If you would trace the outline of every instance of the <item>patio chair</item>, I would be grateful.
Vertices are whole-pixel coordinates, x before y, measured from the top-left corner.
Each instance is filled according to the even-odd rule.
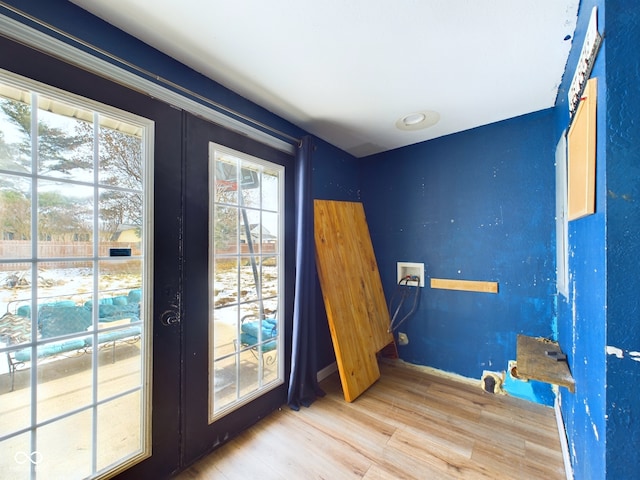
[[[277,320],[274,318],[265,318],[261,320],[259,316],[251,314],[242,317],[240,328],[241,332],[240,337],[240,342],[241,346],[250,348],[253,354],[258,358],[258,352],[261,350],[264,363],[271,366],[275,361],[275,356],[266,354],[276,349],[277,345]],[[261,332],[262,345],[259,344],[260,332]]]
[[[19,345],[31,341],[31,320],[23,316],[14,314],[7,312],[0,319],[0,343],[6,346]],[[7,366],[10,377],[10,390],[13,391],[15,382],[15,372],[18,366],[14,358],[14,352],[7,351],[5,354],[7,361]]]

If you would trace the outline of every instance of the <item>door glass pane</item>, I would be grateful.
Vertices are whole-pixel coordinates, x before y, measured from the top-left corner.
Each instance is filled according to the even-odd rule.
[[[131,453],[143,449],[143,437],[138,434],[143,429],[142,420],[138,415],[126,415],[126,412],[139,412],[144,406],[141,390],[137,389],[131,393],[98,406],[97,422],[97,470],[106,469]]]
[[[2,74],[0,78],[0,336],[0,451],[9,453],[0,456],[0,477],[34,479],[62,478],[69,479],[98,477],[126,462],[134,463],[149,455],[146,427],[149,423],[146,325],[148,269],[145,260],[146,201],[145,188],[150,183],[143,166],[149,163],[151,122],[110,108],[63,98],[59,93],[26,82],[20,87],[21,78]],[[37,139],[28,134],[37,130]]]
[[[210,422],[283,383],[283,363],[281,357],[283,321],[278,315],[278,305],[282,303],[282,292],[278,279],[282,277],[283,255],[281,239],[284,167],[211,143],[210,148],[210,248],[210,355],[211,359],[209,417]]]
[[[38,445],[37,454],[39,458],[37,465],[36,478],[50,479],[63,478],[90,478],[92,471],[92,410],[84,410],[77,413],[38,428]],[[55,459],[55,461],[48,460],[46,459]]]
[[[135,191],[141,190],[143,183],[143,146],[140,140],[143,129],[139,126],[127,124],[107,116],[100,116],[99,146],[99,180],[101,184],[125,187]],[[132,215],[141,214],[140,204],[137,209],[132,207],[126,212]]]
[[[93,147],[94,141],[93,112],[58,101],[38,94],[38,110],[32,113],[32,121],[37,122],[38,136],[37,140],[38,162],[38,170],[41,175],[69,180],[91,181],[93,177]]]
[[[11,85],[0,82],[0,169],[24,173],[30,172],[32,164],[31,115],[31,93],[27,90]]]
[[[214,240],[217,250],[217,258],[224,264],[225,262],[223,258],[226,255],[231,255],[235,261],[235,256],[239,251],[239,239],[238,235],[239,219],[239,209],[235,206],[230,207],[222,205],[214,205],[214,221],[213,230]]]
[[[262,199],[262,207],[263,211],[267,211],[278,212],[278,198],[277,193],[280,187],[280,179],[277,172],[267,170],[262,172],[262,183],[261,187]],[[272,234],[277,233],[273,231]]]
[[[2,245],[0,258],[23,258],[27,259],[31,257],[31,223],[32,203],[31,184],[30,179],[6,173],[2,177],[2,182],[0,186],[0,225]],[[6,280],[11,283],[15,282],[15,286],[20,282],[24,283],[24,278],[16,277]]]
[[[93,198],[94,190],[92,186],[77,185],[59,181],[38,180],[37,189],[37,206],[38,256],[44,258],[91,257],[93,253]]]

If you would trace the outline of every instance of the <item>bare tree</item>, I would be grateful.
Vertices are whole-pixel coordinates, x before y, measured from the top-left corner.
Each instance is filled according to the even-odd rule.
[[[99,212],[101,229],[105,238],[110,238],[123,225],[140,228],[142,224],[143,206],[142,188],[143,174],[142,139],[138,136],[125,133],[101,126],[98,145],[99,159],[97,166],[99,173],[99,184],[116,188],[101,188],[99,198]],[[85,144],[94,137],[93,124],[79,124],[77,128],[79,136],[85,138]],[[93,156],[93,151],[88,152],[83,149],[78,149],[77,154],[79,164],[84,163],[83,156]]]
[[[31,237],[31,200],[29,196],[20,191],[9,189],[2,189],[0,192],[0,231],[5,239],[18,240],[29,240]]]
[[[70,134],[69,130],[49,125],[43,121],[38,121],[37,137],[39,168],[41,172],[46,173],[55,171],[67,174],[75,168],[90,168],[92,164],[70,154],[82,145],[84,140],[81,136]],[[2,98],[0,102],[0,108],[6,117],[18,130],[21,138],[14,146],[19,154],[13,157],[13,161],[25,167],[30,166],[32,155],[32,134],[31,129],[32,105],[21,102]]]
[[[140,227],[142,223],[143,203],[142,192],[142,143],[140,137],[101,126],[98,141],[99,160],[94,162],[95,141],[93,123],[57,116],[60,122],[56,122],[56,114],[44,112],[39,116],[37,141],[39,169],[40,173],[55,173],[66,176],[82,170],[90,172],[97,167],[99,175],[99,211],[101,227],[104,237],[109,238],[123,225]],[[39,196],[39,231],[42,238],[54,237],[71,239],[69,234],[74,230],[74,238],[91,230],[90,216],[83,204],[76,197],[66,196],[62,193],[42,192]],[[18,140],[7,144],[0,130],[0,165],[9,170],[27,171],[31,168],[32,156],[32,105],[8,99],[0,99],[0,121],[8,122],[18,134]],[[20,202],[21,193],[17,187],[17,178],[4,176],[0,185],[0,189],[4,190],[0,220],[3,225],[3,231],[22,236],[24,232],[16,225],[17,211],[24,206]],[[30,199],[25,197],[22,202],[30,205]],[[52,126],[46,122],[51,122],[58,126]]]
[[[92,207],[83,199],[63,195],[57,192],[40,192],[38,196],[38,233],[41,240],[73,241],[77,235],[86,235],[92,231]]]

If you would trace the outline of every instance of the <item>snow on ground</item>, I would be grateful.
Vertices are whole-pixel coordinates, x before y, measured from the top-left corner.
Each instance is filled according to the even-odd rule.
[[[216,271],[213,300],[216,307],[215,320],[233,323],[237,320],[236,306],[238,301],[238,296],[236,286],[238,279],[237,269],[227,269],[229,270]],[[262,265],[261,269],[262,289],[261,287],[265,313],[272,316],[277,311],[277,296],[278,283],[277,278],[278,270],[276,266]],[[243,268],[240,273],[240,302],[245,313],[258,314],[258,297],[252,270],[248,268]],[[230,308],[220,308],[228,305]]]
[[[93,270],[89,268],[61,268],[38,271],[37,294],[38,298],[74,298],[84,301],[88,300],[93,289]],[[0,315],[8,311],[8,303],[13,314],[17,303],[29,303],[31,294],[31,271],[18,271],[0,272]],[[216,306],[222,306],[237,302],[237,291],[235,287],[238,278],[237,269],[216,272],[213,301]],[[140,288],[141,282],[139,275],[128,273],[104,273],[100,275],[100,290],[116,296],[133,288]],[[277,300],[271,297],[276,297],[278,285],[277,276],[278,270],[276,266],[261,265],[262,295],[265,299],[264,306],[266,314],[273,314],[277,309]],[[242,268],[240,276],[240,303],[258,300],[251,268]],[[230,315],[221,313],[226,310],[230,313],[235,309],[220,309],[215,316],[224,321]],[[257,302],[247,309],[257,315]],[[235,314],[233,319],[229,318],[230,321],[236,321]]]

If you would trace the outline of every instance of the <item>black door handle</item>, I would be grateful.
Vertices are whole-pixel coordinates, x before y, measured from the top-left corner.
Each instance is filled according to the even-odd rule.
[[[172,326],[180,323],[180,315],[177,309],[172,308],[167,310],[162,313],[160,318],[162,325],[167,326]]]

